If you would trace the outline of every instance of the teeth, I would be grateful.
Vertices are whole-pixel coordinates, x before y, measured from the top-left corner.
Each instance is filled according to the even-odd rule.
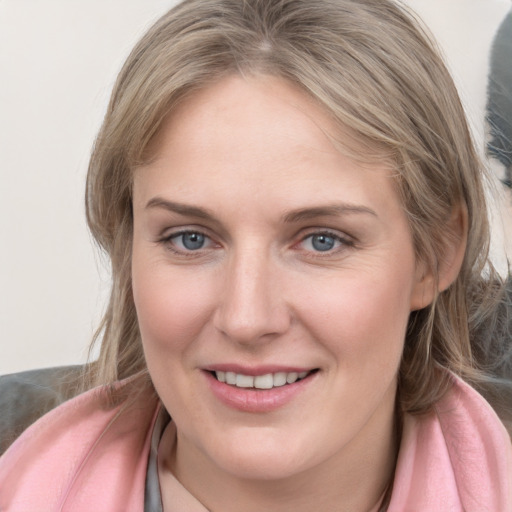
[[[287,383],[290,384],[294,383],[298,378],[298,373],[296,372],[291,372],[287,374],[286,379]]]
[[[279,372],[273,375],[273,384],[275,387],[279,387],[285,385],[286,383],[286,373],[284,372]]]
[[[258,389],[271,389],[273,386],[273,378],[272,374],[265,374],[267,375],[258,376],[254,378],[254,387]]]
[[[306,377],[309,372],[305,371],[299,373],[295,372],[279,372],[272,374],[267,374],[254,377],[242,374],[231,372],[216,371],[215,374],[218,381],[241,388],[270,389],[274,387],[280,387],[288,384],[292,384],[298,380]]]
[[[236,374],[236,387],[249,388],[254,387],[254,377],[240,374]]]

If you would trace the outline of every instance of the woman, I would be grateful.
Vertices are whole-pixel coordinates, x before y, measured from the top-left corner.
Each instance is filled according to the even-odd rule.
[[[114,288],[100,332],[103,336],[100,357],[88,370],[90,390],[44,416],[13,444],[0,463],[0,508],[8,510],[155,510],[216,511],[287,510],[414,511],[445,510],[512,510],[512,451],[508,434],[492,408],[473,388],[485,393],[506,421],[508,377],[485,374],[506,342],[504,329],[497,328],[487,343],[483,326],[502,325],[500,280],[487,258],[488,230],[481,170],[453,83],[428,38],[402,8],[384,0],[188,0],[163,16],[134,49],[119,77],[91,159],[87,189],[87,219],[95,238],[111,257]]]

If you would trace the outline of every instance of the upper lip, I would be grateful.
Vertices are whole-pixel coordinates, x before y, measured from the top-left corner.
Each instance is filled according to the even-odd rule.
[[[315,369],[314,367],[296,366],[283,365],[273,364],[253,366],[248,366],[230,363],[220,363],[206,366],[202,370],[216,372],[214,371],[231,372],[251,376],[257,376],[282,372],[286,373],[290,373],[294,372],[299,373],[307,371],[311,371]]]

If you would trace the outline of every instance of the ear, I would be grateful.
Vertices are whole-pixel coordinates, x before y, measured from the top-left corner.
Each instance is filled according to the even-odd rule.
[[[467,237],[468,215],[465,205],[458,205],[453,211],[447,223],[446,228],[443,234],[443,251],[437,262],[437,280],[434,272],[423,262],[419,262],[417,268],[417,281],[414,287],[411,298],[411,311],[418,310],[426,307],[433,302],[434,298],[440,293],[448,288],[456,279],[460,271],[464,258],[467,242]]]

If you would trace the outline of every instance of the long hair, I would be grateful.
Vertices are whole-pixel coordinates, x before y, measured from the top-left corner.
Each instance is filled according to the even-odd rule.
[[[137,374],[150,386],[131,289],[132,212],[131,199],[133,172],[151,158],[151,145],[162,124],[184,98],[230,74],[276,76],[297,85],[354,139],[338,144],[354,158],[369,161],[384,157],[393,163],[396,185],[412,231],[416,257],[427,265],[435,277],[443,255],[449,218],[456,207],[466,208],[468,216],[467,246],[462,268],[454,283],[436,297],[431,306],[411,314],[399,375],[399,402],[403,411],[420,413],[428,410],[450,386],[449,369],[485,393],[500,380],[488,377],[485,371],[504,342],[506,333],[486,346],[481,340],[487,325],[498,325],[496,314],[503,293],[500,279],[488,258],[489,230],[484,186],[485,170],[476,152],[456,88],[434,44],[414,16],[398,3],[386,0],[185,0],[159,19],[134,48],[119,75],[90,161],[86,194],[87,220],[94,238],[110,257],[112,268],[112,289],[109,304],[96,338],[102,338],[99,360],[90,368],[91,384],[106,384]]]

